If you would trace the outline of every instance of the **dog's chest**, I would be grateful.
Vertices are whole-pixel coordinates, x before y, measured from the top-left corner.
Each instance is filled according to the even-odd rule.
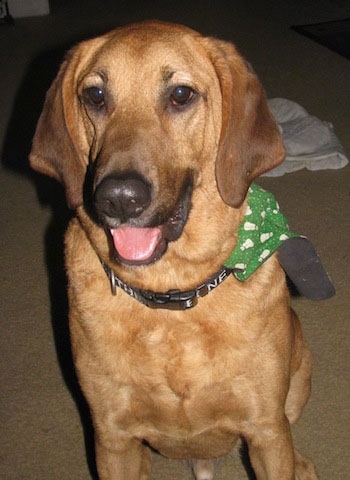
[[[161,317],[155,322],[148,319],[123,325],[117,322],[112,326],[99,329],[100,338],[95,334],[87,348],[79,351],[76,360],[85,393],[91,404],[102,405],[111,422],[120,429],[148,443],[165,454],[182,457],[185,451],[194,456],[205,455],[206,446],[217,445],[216,455],[224,454],[232,448],[233,436],[246,417],[247,402],[242,399],[251,397],[252,387],[248,379],[241,383],[242,366],[245,362],[240,357],[242,339],[234,335],[228,335],[226,329],[206,319],[195,318],[192,313],[190,322],[176,322],[175,315],[172,323]]]

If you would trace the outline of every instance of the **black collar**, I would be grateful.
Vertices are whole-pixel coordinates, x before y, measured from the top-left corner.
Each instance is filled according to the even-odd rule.
[[[116,276],[112,269],[102,262],[101,263],[110,281],[113,295],[116,295],[118,287],[141,303],[151,308],[160,308],[174,310],[185,310],[193,307],[198,303],[198,298],[206,295],[218,286],[232,273],[233,269],[227,267],[223,267],[205,282],[196,288],[187,291],[171,290],[165,293],[161,292],[154,292],[131,287]]]

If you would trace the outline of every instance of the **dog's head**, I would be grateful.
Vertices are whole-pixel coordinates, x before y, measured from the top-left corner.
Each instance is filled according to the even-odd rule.
[[[159,259],[166,250],[168,243],[180,238],[191,215],[198,216],[200,208],[204,223],[212,205],[231,210],[238,209],[244,201],[249,185],[254,178],[276,166],[283,160],[284,150],[278,129],[268,108],[262,88],[254,72],[230,43],[204,37],[186,27],[158,22],[145,22],[118,29],[104,36],[82,43],[70,51],[48,93],[34,139],[30,160],[33,168],[57,179],[64,185],[69,206],[75,208],[84,205],[98,226],[108,232],[119,261],[131,264],[147,264]]]

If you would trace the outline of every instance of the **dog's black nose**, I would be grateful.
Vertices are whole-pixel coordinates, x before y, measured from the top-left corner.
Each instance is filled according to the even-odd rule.
[[[151,192],[150,185],[141,177],[135,174],[121,177],[114,175],[106,176],[97,186],[94,195],[94,204],[97,213],[101,220],[116,219],[122,223],[125,223],[128,219],[138,217],[149,206],[151,199]]]

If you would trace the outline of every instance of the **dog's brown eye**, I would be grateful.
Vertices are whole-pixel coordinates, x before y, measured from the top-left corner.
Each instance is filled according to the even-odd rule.
[[[189,103],[190,103],[193,98],[195,93],[194,91],[191,87],[185,86],[177,86],[172,92],[170,96],[170,101],[173,106],[183,106]]]
[[[98,87],[87,87],[83,92],[83,96],[85,101],[91,105],[100,108],[104,106],[105,104],[105,98],[104,93],[102,89]]]

